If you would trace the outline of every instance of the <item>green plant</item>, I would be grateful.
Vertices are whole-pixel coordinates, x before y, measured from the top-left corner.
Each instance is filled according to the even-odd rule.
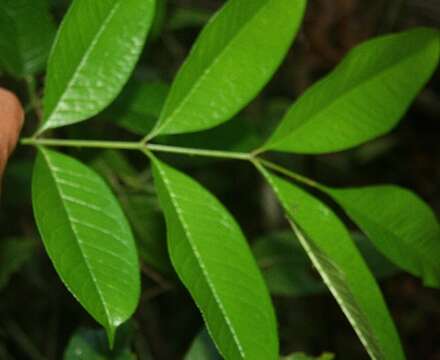
[[[420,28],[371,40],[353,49],[335,70],[304,93],[288,111],[275,131],[263,145],[250,152],[181,147],[154,141],[160,136],[195,132],[212,128],[233,118],[266,84],[280,64],[298,31],[306,5],[306,0],[229,0],[205,27],[175,79],[163,105],[161,101],[153,102],[149,118],[134,116],[120,123],[145,136],[138,141],[112,141],[42,137],[58,128],[87,120],[104,110],[118,95],[135,67],[153,20],[155,4],[154,0],[74,0],[60,27],[48,63],[41,123],[34,137],[22,139],[21,144],[37,146],[38,153],[33,172],[32,197],[35,218],[47,253],[64,284],[92,317],[104,327],[112,347],[116,329],[133,315],[140,297],[140,268],[135,240],[120,204],[107,183],[86,165],[66,155],[50,150],[52,146],[141,151],[150,161],[157,195],[166,220],[168,251],[174,269],[201,311],[210,335],[225,359],[277,359],[279,355],[276,319],[269,292],[243,233],[230,213],[214,196],[193,179],[158,158],[158,153],[179,154],[250,162],[273,188],[299,241],[341,307],[372,359],[403,359],[404,355],[397,332],[377,283],[345,226],[329,206],[297,185],[323,192],[341,206],[381,253],[397,266],[422,279],[427,286],[440,287],[440,227],[434,213],[413,193],[395,186],[336,189],[318,183],[268,160],[265,153],[273,151],[301,154],[321,154],[349,149],[386,133],[394,127],[437,67],[440,54],[440,34],[436,29]],[[40,99],[32,90],[31,75],[41,68],[41,59],[25,49],[10,44],[14,36],[28,46],[27,34],[33,33],[21,26],[34,10],[16,16],[11,10],[17,7],[14,0],[0,4],[8,21],[0,21],[2,31],[16,31],[11,38],[0,40],[0,59],[4,69],[14,75],[27,77],[37,113]],[[158,85],[143,90],[149,96],[168,93]],[[154,253],[149,253],[151,263],[160,268],[163,263]],[[42,47],[47,46],[48,36],[38,36]],[[49,34],[51,24],[38,30]],[[128,173],[126,181],[136,181]],[[35,19],[46,23],[45,16]],[[100,335],[87,334],[86,339]]]

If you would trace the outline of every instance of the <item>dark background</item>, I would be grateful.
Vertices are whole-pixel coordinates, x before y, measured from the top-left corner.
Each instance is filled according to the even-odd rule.
[[[0,221],[0,238],[23,237],[36,240],[34,254],[0,292],[0,347],[14,359],[60,359],[70,336],[80,326],[97,327],[62,285],[50,264],[36,232],[30,201],[30,178],[34,153],[32,149],[19,146],[9,165],[4,182]],[[440,23],[440,0],[310,0],[305,20],[296,42],[276,75],[264,90],[240,115],[240,120],[253,135],[251,142],[263,141],[290,104],[308,87],[334,67],[351,47],[371,37],[420,25],[438,27]],[[440,84],[438,72],[420,95],[398,127],[388,135],[350,151],[322,156],[273,156],[274,160],[327,184],[339,186],[393,183],[412,189],[431,205],[436,214],[440,214]],[[201,327],[201,318],[185,290],[176,283],[172,274],[162,274],[145,263],[143,267],[144,293],[133,325],[136,329],[135,348],[143,359],[148,359],[146,348],[150,349],[155,359],[180,359]],[[262,235],[286,228],[284,217],[271,194],[251,167],[241,163],[183,158],[174,156],[165,158],[196,178],[219,197],[236,217],[250,241]],[[366,359],[367,355],[333,298],[325,293],[321,295],[300,297],[275,296],[274,301],[277,308],[283,354],[301,350],[317,355],[324,351],[336,352],[338,359]],[[170,0],[159,17],[134,76],[146,81],[159,79],[169,83],[187,54],[206,17],[222,5],[223,1],[207,0]],[[440,291],[424,288],[418,279],[401,273],[380,282],[409,359],[440,360]],[[102,115],[90,122],[59,130],[56,137],[76,138],[137,139],[134,135],[120,128]],[[206,148],[240,148],[250,134],[223,125],[221,132],[207,132],[198,140]],[[23,84],[3,75],[0,84],[17,92],[25,105],[29,102]],[[183,9],[197,10],[199,20],[176,26],[176,14]],[[148,180],[147,160],[140,156],[130,155],[129,162]],[[100,155],[96,151],[67,150],[90,164]],[[53,1],[53,13],[58,22],[64,14],[68,1]],[[35,114],[29,113],[24,131],[29,136],[35,128]],[[195,138],[190,136],[166,139],[168,143],[193,143]],[[164,241],[164,231],[157,230],[158,241]],[[38,79],[40,95],[44,78],[42,74]]]

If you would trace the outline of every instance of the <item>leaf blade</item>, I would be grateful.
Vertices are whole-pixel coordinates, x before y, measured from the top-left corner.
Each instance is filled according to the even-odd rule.
[[[3,0],[0,4],[0,32],[2,35],[0,38],[0,68],[4,68],[7,72],[17,77],[22,77],[35,74],[44,68],[55,33],[55,25],[49,13],[47,2],[43,0]]]
[[[35,166],[32,185],[34,215],[46,250],[58,274],[68,289],[87,311],[106,329],[111,343],[116,328],[131,316],[138,303],[140,291],[140,280],[138,259],[134,241],[131,231],[119,205],[103,180],[91,170],[79,162],[67,156],[40,148]]]
[[[345,227],[332,210],[318,200],[297,187],[261,168],[259,169],[274,189],[286,212],[293,228],[298,238],[347,317],[367,351],[373,359],[405,359],[398,335],[388,311],[379,288],[375,280],[352,241]],[[315,219],[321,219],[318,227]]]
[[[413,193],[405,189],[394,186],[372,186],[360,188],[336,189],[326,188],[327,193],[341,205],[350,217],[367,235],[377,249],[393,262],[405,270],[417,276],[422,277],[426,285],[440,287],[440,265],[438,261],[440,254],[440,226],[432,210],[419,198]]]
[[[44,119],[39,133],[49,129],[67,125],[82,121],[95,115],[107,106],[116,96],[125,84],[139,57],[152,22],[155,0],[103,0],[98,2],[91,0],[75,0],[71,6],[62,23],[56,38],[49,61],[44,103]],[[59,68],[63,68],[63,73],[59,72]]]
[[[406,32],[380,37],[366,42],[353,49],[333,72],[310,88],[289,110],[272,136],[261,150],[273,150],[287,152],[314,154],[341,151],[358,145],[384,134],[393,128],[404,114],[411,103],[438,65],[440,54],[440,33],[434,29],[424,28],[418,28]]]
[[[278,355],[278,344],[276,333],[275,317],[268,292],[248,245],[236,222],[219,201],[192,179],[152,157],[153,161],[153,171],[159,198],[165,214],[168,232],[168,246],[171,259],[177,273],[192,295],[203,315],[211,335],[224,357],[238,359],[276,359]]]
[[[233,0],[228,2],[211,20],[201,33],[186,61],[177,75],[158,123],[149,138],[159,135],[191,132],[210,128],[228,120],[253,98],[269,79],[282,60],[298,29],[305,7],[306,0],[297,0],[293,2],[289,0]],[[273,26],[273,22],[277,23],[276,32]]]

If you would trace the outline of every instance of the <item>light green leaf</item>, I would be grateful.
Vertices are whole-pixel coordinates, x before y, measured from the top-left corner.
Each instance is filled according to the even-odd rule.
[[[142,83],[133,81],[128,84],[121,95],[109,109],[103,115],[124,128],[138,135],[145,135],[152,129],[159,117],[169,91],[169,85],[160,81],[149,83]]]
[[[200,333],[195,339],[192,344],[188,352],[185,356],[184,360],[222,360],[217,350],[206,329],[203,329]]]
[[[133,314],[139,300],[140,286],[139,264],[134,240],[126,219],[118,203],[106,184],[97,174],[76,160],[64,155],[41,148],[35,164],[32,187],[35,218],[47,252],[62,280],[75,297],[98,322],[105,327],[111,342],[116,328]]]
[[[208,330],[222,355],[227,359],[273,360],[278,358],[278,343],[275,316],[267,288],[241,230],[231,215],[216,198],[195,181],[151,156],[153,161],[154,176],[160,202],[165,214],[168,234],[168,247],[171,259],[178,275],[191,294],[202,313],[207,325]]]
[[[271,77],[286,53],[299,27],[307,0],[230,0],[224,6],[211,20],[203,30],[186,61],[177,75],[159,121],[149,138],[159,134],[170,134],[190,132],[211,128],[230,119],[248,103],[261,89]]]
[[[285,209],[297,236],[310,258],[350,322],[372,359],[381,360],[391,359],[396,360],[405,358],[398,335],[379,288],[375,280],[343,224],[329,207],[299,188],[278,177],[271,174],[261,167],[260,169],[273,188]]]
[[[154,0],[74,0],[61,25],[49,60],[44,101],[44,121],[39,131],[40,133],[45,130],[83,121],[95,115],[111,103],[120,91],[134,68],[144,44],[147,33],[151,25],[154,11]]]
[[[414,275],[422,277],[426,285],[440,287],[440,226],[432,210],[415,194],[405,189],[394,186],[373,186],[360,188],[342,189],[333,189],[327,188],[327,192],[342,206],[351,218],[367,235],[376,247],[380,251],[395,264]]]
[[[113,350],[110,350],[106,337],[105,332],[100,330],[84,329],[79,329],[71,338],[66,348],[63,359],[66,360],[136,360],[136,356],[131,352],[129,344],[131,335],[128,326],[122,326],[118,332]]]
[[[1,0],[0,5],[0,68],[17,77],[21,77],[34,74],[40,71],[44,68],[55,33],[55,26],[48,9],[47,1],[43,0]]]
[[[371,40],[353,49],[337,68],[325,78],[314,85],[292,106],[273,135],[263,147],[263,150],[274,150],[298,153],[325,153],[343,150],[356,146],[386,133],[393,128],[404,114],[415,97],[430,77],[438,64],[440,53],[440,33],[436,30],[425,28],[420,28],[402,33],[385,36]]]
[[[11,276],[20,269],[25,262],[31,257],[35,250],[35,242],[28,239],[9,238],[5,239],[0,239],[0,290],[4,288],[8,283]]]

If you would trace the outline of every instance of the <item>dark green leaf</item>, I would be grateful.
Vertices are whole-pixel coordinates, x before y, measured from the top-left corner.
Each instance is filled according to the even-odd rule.
[[[269,294],[246,240],[234,219],[218,200],[194,180],[152,157],[154,170],[154,176],[161,205],[165,213],[168,235],[168,247],[171,259],[177,273],[191,294],[202,313],[212,337],[223,356],[228,359],[274,360],[278,358],[278,343],[275,317]]]
[[[394,186],[374,186],[369,187],[346,189],[327,189],[328,193],[343,207],[354,222],[362,229],[377,248],[381,252],[394,263],[403,269],[417,276],[422,277],[426,285],[440,287],[440,226],[432,210],[415,194],[405,189]]]
[[[56,152],[40,149],[35,166],[32,186],[34,211],[38,227],[48,254],[62,280],[77,299],[94,318],[106,328],[111,342],[116,327],[128,319],[133,313],[139,300],[140,286],[139,266],[136,248],[130,228],[118,203],[106,184],[97,174],[76,160]]]
[[[184,359],[185,360],[222,360],[217,350],[206,329],[203,329],[200,333],[195,339],[190,348]]]
[[[34,74],[40,71],[44,68],[55,33],[55,26],[48,9],[46,0],[0,0],[0,68],[15,76],[20,77]]]
[[[161,82],[143,83],[133,81],[129,83],[121,95],[109,109],[103,115],[126,129],[136,134],[143,135],[147,134],[153,127],[159,116],[169,91],[169,86],[165,83]]]
[[[321,202],[304,191],[280,178],[271,174],[264,169],[260,168],[280,200],[290,220],[294,230],[298,238],[329,289],[334,296],[356,332],[372,359],[405,359],[398,335],[379,288],[375,280],[349,235],[345,227],[332,210]]]
[[[82,329],[79,330],[73,335],[68,344],[63,359],[66,360],[136,360],[136,356],[130,351],[129,341],[130,335],[128,331],[128,326],[122,326],[118,332],[115,341],[114,349],[110,351],[108,343],[106,340],[106,333],[100,330]]]
[[[62,23],[49,60],[44,101],[44,121],[39,132],[49,129],[63,126],[85,120],[95,115],[111,103],[120,91],[134,68],[144,44],[147,33],[151,25],[154,11],[154,0],[75,0],[72,4]]]
[[[318,357],[311,356],[307,355],[304,353],[294,353],[282,359],[285,360],[332,360],[334,359],[334,355],[329,353],[325,353]]]
[[[326,153],[348,149],[384,134],[394,127],[404,114],[415,97],[430,77],[438,64],[440,53],[440,33],[434,29],[420,28],[402,33],[376,38],[353,49],[337,68],[332,73],[309,89],[290,109],[273,135],[264,146],[263,150],[275,150],[299,153]]]
[[[159,121],[149,138],[159,134],[170,134],[190,132],[211,128],[230,119],[248,103],[261,89],[271,77],[285,55],[299,27],[305,7],[306,0],[229,0],[205,27],[195,44],[188,58],[177,75]]]
[[[11,238],[9,239],[4,239],[0,240],[0,290],[4,288],[8,283],[11,276],[20,269],[23,264],[31,257],[35,250],[35,245],[34,241],[26,239],[19,239]]]

